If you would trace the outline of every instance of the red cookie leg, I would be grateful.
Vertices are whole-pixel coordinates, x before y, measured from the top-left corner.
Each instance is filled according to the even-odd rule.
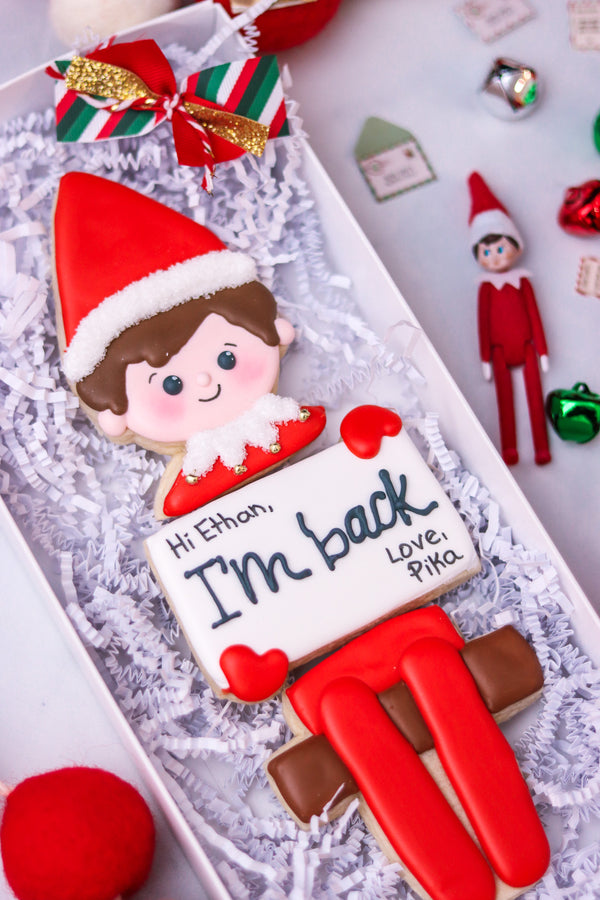
[[[525,352],[525,359],[524,376],[535,455],[535,460],[538,465],[543,465],[551,461],[551,456],[549,448],[545,408],[537,355],[532,344],[527,344]]]
[[[536,882],[545,872],[549,863],[549,846],[530,795],[511,748],[481,699],[474,682],[457,650],[447,643],[436,638],[425,638],[410,646],[402,656],[399,667],[401,675],[408,685],[433,736],[438,755],[490,863],[502,880],[513,887],[522,887]]]
[[[511,372],[505,361],[504,354],[502,348],[495,346],[492,352],[492,361],[498,409],[502,456],[507,465],[512,465],[518,463],[518,458],[514,401]]]
[[[331,682],[322,695],[321,713],[325,734],[354,777],[365,800],[400,859],[434,900],[494,900],[495,883],[489,866],[446,800],[414,750],[395,727],[383,709],[375,693],[358,678],[344,677]]]

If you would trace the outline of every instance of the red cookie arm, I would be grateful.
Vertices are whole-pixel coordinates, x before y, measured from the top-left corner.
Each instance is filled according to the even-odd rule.
[[[481,844],[491,864],[501,879],[511,886],[522,887],[535,883],[546,871],[550,855],[548,843],[527,787],[518,767],[513,751],[485,706],[457,649],[437,638],[426,638],[410,646],[401,658],[399,668],[433,736],[437,753]]]

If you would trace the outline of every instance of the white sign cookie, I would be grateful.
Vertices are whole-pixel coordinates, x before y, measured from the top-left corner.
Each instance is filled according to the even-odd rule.
[[[146,543],[147,555],[198,661],[217,691],[244,700],[265,699],[282,685],[288,670],[394,613],[421,604],[460,583],[479,570],[479,560],[461,518],[393,413],[372,406],[360,408],[376,411],[398,423],[398,434],[376,438],[379,451],[371,458],[360,458],[342,442],[162,526]]]

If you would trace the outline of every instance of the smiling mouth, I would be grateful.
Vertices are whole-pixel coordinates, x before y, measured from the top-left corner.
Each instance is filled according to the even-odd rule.
[[[212,402],[210,401],[217,399],[221,392],[221,384],[219,383],[217,387],[217,389],[214,395],[210,397],[206,398],[198,398],[199,403],[200,402]]]

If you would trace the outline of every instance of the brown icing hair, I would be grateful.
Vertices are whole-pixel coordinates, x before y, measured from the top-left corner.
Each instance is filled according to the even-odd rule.
[[[268,289],[259,282],[254,281],[235,288],[227,288],[207,297],[193,298],[169,310],[157,314],[123,331],[109,346],[103,359],[90,374],[76,384],[77,393],[86,405],[97,411],[109,409],[117,415],[125,414],[128,405],[125,387],[125,375],[128,364],[146,361],[153,367],[162,367],[186,344],[207,316],[213,313],[221,315],[233,325],[243,327],[270,346],[277,346],[280,341],[275,324],[277,309],[274,297]]]

